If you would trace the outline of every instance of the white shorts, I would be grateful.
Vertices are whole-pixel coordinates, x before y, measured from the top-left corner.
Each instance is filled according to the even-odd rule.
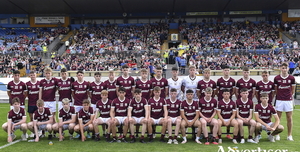
[[[289,101],[276,100],[275,110],[276,109],[278,111],[285,112],[289,112],[293,111],[293,100]]]
[[[176,124],[175,123],[177,119],[177,117],[170,117],[172,124]]]
[[[124,124],[124,122],[127,117],[121,117],[119,116],[114,118],[117,119],[120,125],[123,124]]]
[[[93,111],[96,111],[96,104],[91,104],[91,106],[93,109]]]
[[[264,130],[268,132],[271,132],[267,130],[266,126],[262,125],[262,130]],[[268,123],[266,123],[270,126],[274,123],[272,122]]]
[[[225,123],[226,122],[227,122],[231,119],[223,119]]]
[[[44,107],[49,108],[52,113],[55,112],[56,112],[56,101],[46,101],[48,102],[44,102]]]
[[[80,106],[74,105],[75,111],[77,113],[84,107]]]
[[[162,118],[157,118],[159,119],[150,118],[154,121],[154,125],[160,124],[159,123]]]
[[[96,118],[102,121],[103,123],[107,124],[108,120],[110,120],[110,118],[106,118],[98,117],[100,118]]]
[[[138,117],[132,117],[136,122],[137,124],[141,124],[142,119],[146,118],[145,117],[141,117],[137,118]]]
[[[12,106],[10,106],[10,110],[14,109],[14,107]],[[23,105],[21,106],[19,106],[25,109],[25,106]]]
[[[58,111],[63,108],[62,101],[58,101]],[[70,101],[70,106],[72,106],[72,103]]]
[[[47,125],[48,124],[43,124],[38,126],[38,130],[44,130],[44,132],[47,128],[46,129]]]

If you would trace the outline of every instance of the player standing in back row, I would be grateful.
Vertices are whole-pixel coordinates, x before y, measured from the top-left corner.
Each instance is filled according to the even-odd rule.
[[[292,135],[293,119],[292,120],[294,101],[293,97],[295,93],[295,89],[296,85],[294,76],[288,74],[289,68],[288,69],[288,64],[284,63],[280,66],[281,74],[276,76],[274,79],[275,89],[276,99],[275,108],[277,112],[279,119],[281,119],[282,112],[286,112],[288,135],[287,140],[292,141],[293,141]],[[280,139],[279,135],[275,135],[275,140],[279,140]]]

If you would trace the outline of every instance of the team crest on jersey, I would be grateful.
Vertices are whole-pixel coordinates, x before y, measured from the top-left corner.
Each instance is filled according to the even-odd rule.
[[[232,85],[232,82],[228,83],[231,85]]]
[[[128,106],[126,102],[125,105],[126,108]]]
[[[98,86],[95,88],[99,89],[101,87]]]
[[[157,85],[160,85],[160,82],[157,82]]]
[[[233,108],[233,105],[230,105],[230,108]]]
[[[171,108],[174,108],[175,107],[174,104],[171,104]]]
[[[127,80],[125,80],[124,83],[127,84]]]
[[[179,105],[177,103],[176,108],[179,108]]]
[[[120,103],[120,106],[123,107],[123,103]]]
[[[195,106],[192,106],[192,109],[195,109]]]
[[[88,85],[84,85],[84,88],[88,87],[86,86]]]
[[[129,84],[131,84],[131,80],[129,80]]]
[[[66,82],[69,84],[70,84],[70,81]]]
[[[144,105],[142,102],[141,104],[142,108]]]
[[[158,104],[161,106],[162,106],[162,103]]]
[[[164,82],[162,82],[162,85],[164,85]]]
[[[291,83],[291,80],[288,80],[288,83]]]
[[[32,86],[33,89],[37,87],[36,86]]]

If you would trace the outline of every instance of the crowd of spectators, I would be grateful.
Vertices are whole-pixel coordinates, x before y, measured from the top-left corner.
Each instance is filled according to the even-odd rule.
[[[70,52],[72,54],[93,54],[91,55],[107,53],[111,55],[114,53],[119,55],[121,51],[127,55],[132,54],[132,51],[138,51],[143,52],[149,50],[160,50],[162,42],[161,35],[168,35],[168,24],[162,23],[155,23],[153,24],[131,24],[125,25],[111,24],[90,26],[86,28],[81,28],[78,32],[73,38],[76,43],[72,44],[68,49],[67,52]]]
[[[266,22],[253,23],[253,22],[246,21],[244,22],[235,22],[223,23],[219,22],[215,23],[201,23],[181,24],[180,28],[180,32],[188,42],[191,47],[195,47],[199,50],[227,49],[273,49],[278,47],[284,43],[279,37],[279,33],[278,29],[275,25],[269,24]]]

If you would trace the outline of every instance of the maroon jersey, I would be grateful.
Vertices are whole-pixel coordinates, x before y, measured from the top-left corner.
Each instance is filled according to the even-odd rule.
[[[142,101],[136,101],[136,100],[134,97],[131,101],[129,107],[133,108],[132,109],[132,116],[139,118],[141,117],[145,117],[145,106],[149,105],[148,104],[146,99],[142,97],[141,100]]]
[[[25,99],[24,92],[26,92],[26,84],[24,82],[20,81],[18,82],[20,83],[15,83],[14,81],[10,81],[7,86],[7,91],[10,91],[11,94],[9,99],[10,101],[11,106],[12,104],[11,102],[13,98],[18,97],[20,100],[20,105],[25,105]]]
[[[202,114],[204,116],[207,118],[210,118],[213,114],[215,110],[217,107],[217,100],[213,98],[209,99],[211,100],[206,100],[204,97],[200,99],[199,102],[199,110]]]
[[[238,99],[241,98],[240,94],[240,90],[243,88],[249,89],[248,90],[249,93],[248,98],[252,100],[253,98],[253,91],[256,87],[256,84],[255,79],[254,81],[251,77],[249,80],[245,80],[242,78],[238,80],[236,84],[236,88],[239,89]]]
[[[110,116],[110,112],[112,100],[108,99],[105,101],[99,100],[96,104],[96,110],[99,111],[100,115],[100,117],[105,118],[109,118]]]
[[[148,102],[148,103],[150,107],[150,117],[156,119],[158,119],[164,117],[164,106],[167,106],[166,103],[165,99],[160,97],[158,100],[153,99],[155,98],[150,98]]]
[[[39,112],[38,109],[33,113],[33,120],[36,121],[40,122],[44,122],[49,120],[49,117],[53,116],[52,115],[52,113],[51,113],[49,108],[44,108],[42,113]]]
[[[188,103],[185,99],[181,104],[181,111],[184,111],[184,115],[186,116],[187,120],[193,120],[195,118],[197,110],[198,112],[199,110],[199,106],[197,101],[193,101],[192,103]]]
[[[23,118],[25,116],[26,118],[26,113],[24,109],[25,108],[20,107],[19,111],[15,112],[13,109],[8,112],[8,114],[7,119],[10,120],[12,121],[10,122],[16,123],[20,122]]]
[[[209,81],[205,81],[204,79],[202,80],[201,80],[198,82],[197,89],[198,90],[201,92],[200,99],[204,97],[205,95],[204,93],[206,88],[209,87],[210,87],[214,90],[216,90],[216,83],[212,80],[210,79]]]
[[[70,78],[65,79],[67,80],[58,79],[57,81],[57,85],[59,97],[59,101],[62,101],[62,99],[67,98],[70,100],[72,99],[71,95],[72,93],[71,88],[72,82]]]
[[[269,104],[265,107],[261,104],[257,104],[255,107],[255,109],[254,113],[258,113],[259,117],[262,121],[266,123],[270,123],[271,121],[271,116],[273,115],[277,115],[277,113],[274,107],[270,104]]]
[[[83,124],[85,124],[89,122],[91,118],[92,115],[94,115],[93,110],[93,108],[91,107],[89,107],[88,111],[85,111],[83,107],[78,113],[78,119],[81,120],[82,120]]]
[[[181,101],[177,99],[174,101],[170,100],[172,99],[167,99],[166,101],[168,113],[168,116],[172,117],[176,117],[180,116],[180,109]]]
[[[125,97],[129,99],[133,98],[132,97],[132,92],[131,92],[133,87],[135,87],[135,82],[134,78],[130,76],[126,78],[125,78],[122,76],[121,76],[117,78],[116,81],[116,86],[119,87],[124,87],[126,89],[126,93]]]
[[[243,118],[248,118],[250,116],[250,112],[254,111],[253,110],[253,101],[250,99],[248,97],[246,102],[243,102],[240,97],[238,100],[236,100],[237,113]]]
[[[152,88],[152,84],[150,80],[145,81],[145,82],[141,80],[140,80],[136,82],[136,87],[134,88],[138,88],[141,89],[142,94],[142,98],[143,97],[148,100],[150,99],[150,92],[153,87]]]
[[[56,88],[57,84],[57,80],[56,78],[52,78],[49,80],[48,80],[45,78],[40,81],[40,88],[42,88],[42,99],[45,101],[50,101],[54,102],[56,100],[55,97]]]
[[[123,117],[127,116],[127,112],[129,104],[130,104],[130,100],[129,99],[125,97],[124,100],[120,100],[119,98],[116,98],[112,101],[111,108],[114,108],[115,112],[115,117],[119,116]]]
[[[108,98],[109,100],[113,100],[117,97],[116,86],[116,81],[111,81],[107,80],[103,83],[105,83],[107,88],[108,94]]]
[[[218,100],[219,100],[223,99],[223,95],[222,97],[223,91],[225,89],[229,89],[230,91],[230,99],[232,96],[232,92],[235,87],[235,83],[236,84],[234,79],[230,77],[230,78],[225,80],[224,77],[222,77],[218,79],[217,82],[217,88],[219,89],[218,96]]]
[[[73,95],[74,101],[74,105],[81,106],[84,99],[88,99],[88,95],[87,93],[89,90],[89,83],[85,81],[84,81],[81,83],[77,82],[79,81],[74,81],[76,82],[73,82],[71,88],[73,92],[74,90],[74,97]]]
[[[33,82],[29,81],[26,84],[27,91],[28,101],[28,105],[31,106],[36,106],[36,101],[38,100],[39,96],[40,81],[36,81],[36,83],[31,83]]]
[[[232,117],[233,111],[236,111],[236,106],[235,102],[231,100],[229,102],[225,102],[223,99],[219,101],[218,104],[218,109],[216,110],[220,111],[220,113],[224,120],[225,119],[230,119],[231,115]]]
[[[165,89],[168,88],[168,82],[166,78],[156,79],[156,77],[155,77],[150,80],[152,83],[152,85],[153,89],[156,85],[157,86],[161,88],[161,92],[160,96],[161,98],[165,98],[166,97],[165,94]]]
[[[91,94],[91,102],[92,104],[96,104],[97,102],[97,101],[101,100],[101,92],[102,90],[106,90],[106,88],[107,88],[105,83],[103,82],[98,83],[94,82],[90,83],[90,88],[89,90]]]
[[[72,119],[72,115],[76,115],[75,110],[75,108],[71,106],[70,105],[70,109],[67,111],[66,112],[64,108],[61,108],[59,111],[59,116],[57,116],[61,119],[63,120],[61,121],[67,121]]]
[[[269,95],[269,99],[268,103],[270,103],[271,104],[273,99],[272,92],[275,91],[275,86],[273,82],[271,81],[269,81],[266,83],[262,81],[259,81],[256,86],[256,91],[258,94],[258,103],[261,103],[260,98],[261,94],[263,93],[267,93]]]
[[[295,80],[294,76],[290,75],[289,75],[286,77],[282,77],[281,75],[277,75],[274,79],[274,83],[277,88],[276,100],[278,100],[289,101],[293,99],[292,94],[292,86],[293,86],[297,85],[295,84]]]

